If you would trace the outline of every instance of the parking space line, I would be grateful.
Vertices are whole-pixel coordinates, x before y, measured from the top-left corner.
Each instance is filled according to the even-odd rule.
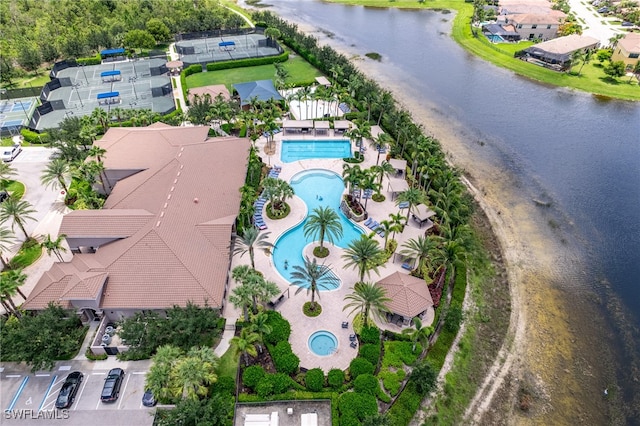
[[[6,410],[7,411],[12,411],[15,406],[20,395],[24,389],[29,379],[29,376],[25,376],[21,384],[13,398],[9,406]]]
[[[17,378],[21,377],[21,375],[7,375],[6,378]]]
[[[52,388],[58,376],[56,375],[54,375],[46,391],[43,399],[38,409],[38,411],[41,411],[43,406],[48,398]]]
[[[142,375],[147,373],[145,372],[132,372],[131,374],[138,375]]]
[[[59,369],[59,371],[69,371],[71,368],[71,366],[60,366]]]
[[[36,374],[35,377],[50,377],[50,374],[46,373],[42,373],[40,374]]]
[[[132,375],[127,375],[127,378],[124,389],[121,393],[124,395],[126,391],[126,389],[128,385],[129,380],[131,376]],[[120,409],[124,398],[120,398],[119,404],[118,405],[118,409]]]
[[[76,398],[76,401],[80,401],[81,398],[88,381],[90,377],[89,375],[86,375],[79,393]],[[75,405],[76,407],[69,407],[71,408],[75,411],[77,408],[77,402]]]

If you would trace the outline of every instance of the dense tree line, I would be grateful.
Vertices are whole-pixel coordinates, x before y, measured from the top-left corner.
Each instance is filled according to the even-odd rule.
[[[49,63],[60,59],[84,57],[104,48],[119,47],[151,48],[156,44],[170,40],[174,34],[180,33],[241,27],[245,22],[240,16],[223,7],[215,0],[132,0],[128,1],[100,0],[12,0],[0,2],[0,24],[3,34],[0,42],[2,81],[6,82],[23,70],[32,71],[38,69],[42,63]]]

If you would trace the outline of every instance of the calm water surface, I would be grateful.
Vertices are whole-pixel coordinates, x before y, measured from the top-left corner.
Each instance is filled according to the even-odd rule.
[[[587,260],[587,271],[565,284],[572,290],[592,289],[604,296],[621,302],[626,326],[640,327],[640,103],[605,100],[586,94],[542,85],[493,66],[465,52],[449,36],[452,14],[423,11],[388,10],[338,5],[308,0],[269,0],[273,10],[285,19],[313,26],[329,33],[336,43],[357,54],[376,52],[383,56],[383,63],[375,68],[387,79],[392,78],[409,89],[417,102],[447,120],[460,125],[459,131],[467,144],[481,145],[477,155],[516,176],[518,190],[529,199],[540,199],[551,202],[555,213],[564,220],[560,225],[571,233],[571,238]],[[627,355],[640,353],[638,340],[627,342]]]

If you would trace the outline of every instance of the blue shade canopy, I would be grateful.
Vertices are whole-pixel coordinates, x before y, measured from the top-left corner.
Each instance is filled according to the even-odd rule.
[[[113,76],[121,75],[121,71],[119,70],[114,70],[112,71],[107,71],[101,72],[100,76],[102,77]]]
[[[241,106],[249,104],[253,98],[255,98],[260,101],[267,101],[271,99],[276,100],[282,100],[282,97],[275,88],[272,80],[260,80],[251,82],[234,84],[233,86],[237,91],[241,99]]]
[[[119,96],[119,92],[115,91],[117,92],[108,92],[100,93],[97,95],[97,99],[99,100],[101,99],[105,99]]]
[[[125,50],[124,48],[117,48],[113,49],[109,49],[103,50],[100,52],[102,56],[113,55],[122,54],[126,51]]]
[[[235,46],[235,42],[233,41],[223,41],[218,43],[220,47],[231,46]]]

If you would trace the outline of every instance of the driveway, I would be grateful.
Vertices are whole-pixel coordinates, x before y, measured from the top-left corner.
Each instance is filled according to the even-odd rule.
[[[610,39],[623,32],[618,25],[612,24],[612,21],[617,21],[617,19],[612,17],[608,17],[597,12],[597,8],[593,6],[585,0],[569,0],[568,2],[573,13],[578,19],[583,28],[583,35],[599,39],[602,46],[608,46],[610,43]]]

